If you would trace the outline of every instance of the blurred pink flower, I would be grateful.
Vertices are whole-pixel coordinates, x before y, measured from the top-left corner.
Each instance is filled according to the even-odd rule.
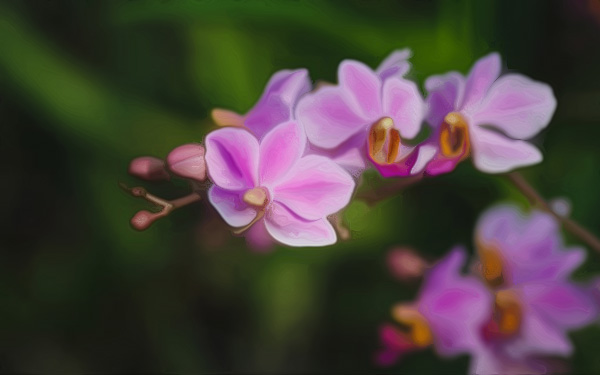
[[[274,74],[270,79],[260,99],[250,111],[243,116],[231,111],[222,109],[215,109],[212,113],[213,120],[218,124],[222,126],[244,126],[251,130],[254,135],[260,139],[267,133],[277,125],[293,119],[295,107],[299,98],[311,89],[311,83],[306,69],[299,69],[295,70],[282,70]]]
[[[549,214],[537,211],[525,215],[514,206],[498,206],[485,213],[477,224],[476,239],[481,275],[495,294],[495,312],[483,329],[482,345],[473,352],[472,372],[484,374],[493,373],[517,373],[548,370],[543,357],[552,355],[567,356],[574,351],[566,333],[590,323],[597,318],[598,310],[589,287],[581,286],[569,281],[570,274],[585,260],[585,252],[579,248],[568,248],[564,246],[556,219]]]
[[[228,224],[234,227],[242,227],[238,232],[250,230],[254,241],[264,243],[264,238],[268,236],[281,243],[292,246],[324,246],[336,243],[336,233],[326,217],[338,211],[348,204],[354,188],[354,181],[348,173],[332,161],[322,156],[310,155],[302,157],[305,150],[306,138],[302,129],[295,121],[280,124],[269,132],[260,141],[246,129],[229,127],[217,130],[209,134],[206,139],[208,172],[215,185],[208,192],[209,200]]]
[[[424,103],[416,84],[402,77],[409,69],[408,59],[410,51],[405,50],[392,53],[375,72],[359,61],[346,60],[341,63],[338,70],[339,86],[326,86],[313,93],[307,94],[299,101],[296,112],[297,118],[305,128],[309,142],[317,148],[317,152],[328,156],[349,170],[358,171],[366,168],[366,160],[370,160],[384,176],[395,175],[407,175],[413,172],[411,168],[402,168],[401,174],[391,165],[402,163],[414,149],[403,144],[403,138],[414,138],[419,132],[424,115]]]
[[[461,275],[461,269],[465,265],[466,255],[464,249],[456,248],[436,264],[426,273],[423,286],[415,303],[398,305],[393,309],[392,316],[405,328],[405,332],[398,330],[392,332],[390,327],[381,332],[381,341],[384,348],[377,357],[380,365],[391,365],[391,359],[396,359],[406,352],[426,347],[433,344],[438,353],[444,356],[451,356],[474,351],[480,346],[479,331],[492,314],[492,295],[482,282],[477,277]],[[402,340],[396,338],[402,335]]]
[[[432,145],[436,145],[437,153],[427,167],[426,173],[434,175],[451,171],[462,160],[471,154],[476,168],[486,173],[499,173],[538,163],[542,160],[542,155],[537,148],[525,140],[530,139],[547,126],[556,108],[556,101],[551,88],[546,84],[534,81],[522,75],[516,74],[506,74],[499,78],[501,67],[501,58],[496,52],[480,59],[474,66],[466,78],[456,72],[429,77],[424,84],[429,94],[427,100],[428,111],[427,120],[434,130]]]
[[[428,266],[427,262],[417,252],[410,248],[406,247],[398,247],[388,251],[386,262],[390,273],[396,278],[403,281],[415,280],[421,278]]]

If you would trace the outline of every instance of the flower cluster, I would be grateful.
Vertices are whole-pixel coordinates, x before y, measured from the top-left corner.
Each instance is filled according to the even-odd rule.
[[[389,365],[408,352],[432,345],[441,356],[450,356],[467,353],[472,356],[470,373],[485,374],[512,373],[544,373],[549,370],[548,356],[569,356],[573,349],[566,333],[590,323],[598,317],[598,306],[590,287],[576,284],[569,279],[571,273],[586,259],[583,249],[564,247],[557,222],[552,215],[537,210],[526,216],[513,206],[499,206],[485,213],[477,225],[475,239],[478,260],[471,266],[472,275],[460,274],[466,259],[465,250],[457,248],[427,271],[420,295],[414,303],[402,303],[393,308],[392,314],[399,326],[388,324],[381,328],[380,336],[384,349],[378,354],[377,361],[383,365]]]
[[[250,244],[260,248],[276,242],[292,246],[321,246],[336,243],[336,233],[327,219],[341,210],[349,203],[358,175],[372,166],[385,177],[432,176],[450,171],[460,162],[472,154],[476,168],[485,172],[498,173],[541,161],[541,153],[527,141],[548,124],[555,109],[555,99],[549,86],[513,73],[499,78],[501,63],[498,54],[491,54],[478,61],[466,78],[455,72],[428,78],[425,83],[428,94],[424,100],[417,85],[404,77],[410,69],[408,49],[393,52],[375,71],[358,61],[346,60],[339,65],[337,85],[325,84],[313,88],[306,69],[284,70],[273,75],[256,105],[244,115],[221,109],[212,110],[212,118],[222,128],[209,133],[205,140],[206,156],[201,145],[184,145],[166,159],[171,172],[194,181],[204,180],[207,174],[214,185],[208,190],[208,199],[229,226],[235,227],[234,233],[245,234]],[[169,174],[160,159],[145,157],[132,162],[132,173],[145,178],[168,179]],[[420,133],[424,120],[431,127],[429,137],[418,143],[410,142]],[[152,223],[147,212],[142,215],[145,223]],[[137,229],[145,229],[147,225],[136,225],[141,220],[133,220]]]
[[[330,245],[349,234],[340,222],[340,212],[349,204],[362,172],[372,167],[384,177],[399,177],[409,181],[450,172],[462,161],[472,156],[474,166],[484,173],[502,173],[541,162],[542,154],[530,141],[550,122],[557,104],[550,86],[517,74],[501,74],[501,59],[495,52],[478,60],[466,77],[456,72],[432,76],[425,81],[425,98],[416,83],[405,77],[410,69],[408,49],[392,52],[375,70],[358,61],[346,60],[339,65],[337,85],[323,82],[313,88],[306,69],[284,70],[273,75],[256,105],[243,115],[224,109],[213,109],[211,118],[221,127],[207,134],[203,145],[195,143],[177,147],[164,160],[145,156],[131,161],[129,174],[151,181],[170,179],[172,175],[189,180],[193,193],[174,200],[164,200],[139,187],[126,190],[162,208],[158,212],[140,211],[132,218],[132,226],[141,231],[171,211],[205,197],[235,234],[244,235],[253,249],[269,248],[275,243],[301,247]],[[383,348],[377,355],[378,363],[388,366],[407,353],[432,345],[442,357],[468,353],[473,357],[471,372],[484,374],[546,372],[548,356],[568,356],[573,349],[565,333],[589,323],[597,317],[596,296],[590,287],[578,285],[568,279],[585,258],[582,250],[563,246],[558,221],[568,221],[568,210],[545,203],[522,178],[513,173],[507,176],[524,194],[543,209],[526,217],[512,206],[503,206],[486,213],[477,226],[475,240],[478,257],[467,276],[461,272],[467,258],[463,248],[455,248],[433,267],[410,248],[396,248],[387,259],[396,279],[413,282],[425,274],[421,292],[415,302],[398,304],[392,311],[398,325],[385,324],[380,331]],[[569,222],[581,238],[600,251],[600,241],[573,222]]]

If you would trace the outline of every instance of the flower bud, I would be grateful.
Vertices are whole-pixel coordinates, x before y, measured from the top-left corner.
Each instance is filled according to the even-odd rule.
[[[407,281],[417,279],[423,276],[423,274],[429,264],[413,250],[409,248],[400,247],[390,250],[387,256],[387,263],[390,273],[396,278],[403,281]]]
[[[142,231],[146,229],[155,221],[156,215],[146,210],[141,210],[134,215],[130,222],[134,229],[139,230],[137,231]]]
[[[204,181],[206,178],[205,148],[201,144],[195,143],[190,143],[178,147],[172,150],[167,157],[167,163],[171,171],[182,177],[200,181]]]
[[[170,177],[165,167],[164,161],[155,157],[147,156],[142,156],[144,157],[139,157],[132,160],[129,166],[129,174],[142,179],[150,181],[154,181],[169,180]]]

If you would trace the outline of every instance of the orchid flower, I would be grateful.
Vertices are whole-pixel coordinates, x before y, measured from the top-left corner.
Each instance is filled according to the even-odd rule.
[[[324,246],[336,243],[336,234],[332,226],[327,220],[327,216],[336,213],[349,203],[354,187],[354,181],[346,171],[329,159],[315,155],[303,156],[306,146],[305,134],[297,122],[291,121],[279,125],[266,134],[260,142],[254,135],[244,128],[229,127],[217,130],[209,134],[206,139],[206,161],[209,175],[214,184],[207,193],[210,202],[229,225],[240,228],[237,233],[249,231],[251,237],[264,239],[269,237],[281,243],[291,246]]]
[[[413,303],[396,305],[391,313],[403,329],[385,325],[380,332],[381,341],[384,347],[377,357],[377,362],[381,365],[390,365],[405,353],[433,345],[438,353],[444,356],[452,356],[464,353],[470,353],[478,347],[480,327],[487,321],[492,311],[492,296],[482,282],[476,277],[462,275],[460,271],[465,264],[466,254],[463,249],[456,248],[434,266],[426,273],[423,286],[417,301]]]
[[[481,275],[494,294],[495,302],[494,314],[483,328],[482,343],[473,353],[472,371],[479,374],[506,373],[517,373],[548,370],[543,357],[551,355],[568,356],[574,351],[566,333],[590,323],[597,318],[598,311],[593,297],[588,288],[575,284],[568,279],[570,275],[585,259],[585,252],[579,248],[568,248],[563,245],[557,221],[549,214],[536,211],[526,216],[513,206],[500,206],[489,211],[481,218],[477,227],[476,239]]]
[[[416,163],[424,167],[426,161],[417,162],[414,156],[410,166],[405,166],[404,161],[415,149],[404,144],[403,140],[413,138],[419,133],[424,114],[424,104],[416,84],[402,77],[409,69],[407,59],[410,54],[409,50],[397,51],[388,57],[375,72],[359,61],[346,60],[341,63],[338,70],[339,85],[325,87],[301,97],[295,115],[305,128],[309,142],[318,149],[320,153],[325,154],[349,170],[361,170],[365,168],[369,159],[384,176],[414,174],[418,171],[411,167]]]
[[[213,119],[219,126],[243,126],[249,129],[259,139],[276,126],[282,123],[293,119],[295,107],[299,98],[311,89],[311,83],[306,69],[298,69],[296,70],[282,70],[274,74],[270,79],[260,99],[250,111],[244,115],[240,115],[234,112],[223,109],[213,109],[212,114]]]
[[[542,155],[538,149],[526,140],[533,137],[547,126],[556,108],[556,101],[551,88],[546,84],[534,81],[522,75],[516,74],[507,74],[500,77],[501,59],[497,53],[493,53],[479,60],[466,78],[456,72],[429,77],[424,84],[429,94],[427,100],[428,111],[427,120],[434,130],[432,144],[438,149],[433,159],[428,165],[426,173],[432,175],[449,172],[461,161],[471,155],[476,168],[483,172],[492,173],[502,173],[521,167],[536,164],[542,160]]]

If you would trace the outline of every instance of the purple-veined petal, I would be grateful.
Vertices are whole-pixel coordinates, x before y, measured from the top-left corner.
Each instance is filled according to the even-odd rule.
[[[354,179],[341,167],[325,157],[314,155],[309,155],[300,159],[286,177],[277,186],[273,187],[273,199],[283,204],[300,217],[309,220],[316,220],[337,212],[349,203],[354,187]]]
[[[407,61],[412,55],[412,51],[408,48],[400,50],[396,50],[394,51],[384,59],[376,70],[376,74],[379,76],[382,81],[384,81],[388,78],[393,77],[397,77],[401,78],[410,70],[411,64]]]
[[[350,138],[359,131],[365,131],[370,121],[357,113],[341,87],[335,87],[325,87],[312,94],[305,95],[299,102],[297,108],[296,117],[304,127],[309,141],[314,145],[326,149],[335,148]]]
[[[401,78],[393,77],[386,80],[383,87],[383,107],[384,113],[393,119],[395,128],[398,129],[403,138],[414,138],[420,130],[425,111],[422,97],[415,83]]]
[[[257,140],[251,133],[244,129],[240,128],[229,127],[216,130],[208,134],[206,138],[206,153],[205,158],[209,175],[215,184],[224,189],[236,191],[254,187],[258,181],[258,177],[259,145]]]
[[[466,258],[466,254],[463,248],[457,248],[452,251],[429,271],[425,278],[425,283],[418,303],[419,311],[426,319],[434,335],[435,347],[440,354],[448,356],[471,351],[481,345],[480,334],[482,325],[491,317],[493,302],[491,294],[478,278],[470,276],[462,276],[460,272]]]
[[[336,241],[336,235],[335,231],[329,222],[324,218],[312,221],[305,220],[296,215],[286,207],[277,202],[273,202],[269,211],[266,216],[265,221],[266,228],[270,235],[277,241],[286,245],[300,247],[311,247],[333,245]]]
[[[259,182],[261,186],[271,186],[289,172],[289,171],[302,155],[306,146],[306,137],[302,129],[296,121],[291,121],[279,125],[266,134],[260,144]]]
[[[495,82],[489,90],[482,103],[473,114],[475,125],[494,125],[512,138],[521,139],[527,139],[532,137],[547,126],[556,108],[556,101],[551,87],[546,84],[534,81],[522,75],[510,74],[502,77]]]
[[[382,111],[381,100],[381,81],[377,75],[367,66],[357,61],[349,60],[344,60],[339,67],[338,76],[340,87],[345,90],[348,97],[353,99],[351,103],[356,112],[360,113],[362,117],[373,120],[377,120],[381,115]]]
[[[241,227],[250,223],[256,216],[256,211],[245,203],[242,199],[243,192],[224,190],[217,186],[213,185],[208,192],[208,199],[228,225],[235,227]]]
[[[283,70],[274,74],[269,81],[261,97],[255,106],[246,114],[244,124],[259,138],[261,138],[274,127],[281,123],[292,119],[294,112],[295,106],[300,96],[309,91],[311,86],[306,69],[299,69],[297,70]]]
[[[499,76],[501,68],[501,59],[499,53],[491,53],[477,61],[471,70],[466,80],[463,101],[461,107],[468,111],[479,103],[486,95],[490,87]]]
[[[432,76],[425,81],[425,87],[428,92],[428,95],[426,103],[427,107],[427,122],[434,128],[438,128],[442,123],[447,114],[459,110],[463,95],[465,83],[465,78],[459,73],[455,72],[451,72],[444,75]]]
[[[470,127],[470,132],[472,147],[472,153],[473,161],[477,169],[483,172],[492,173],[501,173],[510,171],[517,168],[536,164],[542,161],[542,154],[536,147],[526,141],[510,139],[502,135],[487,129]]]

